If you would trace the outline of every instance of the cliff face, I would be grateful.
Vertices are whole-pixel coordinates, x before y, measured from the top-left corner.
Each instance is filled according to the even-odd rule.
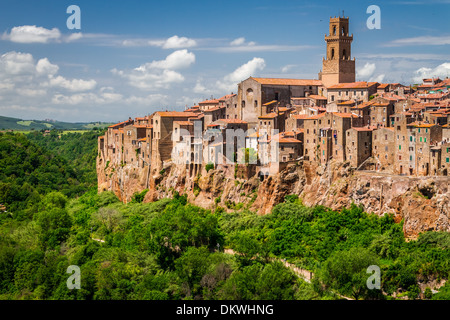
[[[170,196],[175,191],[188,194],[188,199],[191,203],[212,210],[218,205],[229,210],[238,209],[244,206],[261,214],[268,214],[273,206],[283,201],[286,195],[297,194],[306,206],[322,205],[337,210],[350,206],[352,202],[363,206],[366,211],[378,214],[393,213],[397,222],[404,220],[404,230],[406,238],[416,238],[420,232],[431,230],[450,231],[450,204],[449,177],[418,177],[396,176],[380,173],[353,170],[348,163],[340,164],[331,162],[325,167],[317,167],[308,163],[300,164],[291,164],[279,173],[260,180],[254,167],[242,165],[236,167],[223,165],[208,171],[203,167],[169,165],[160,172],[149,172],[148,167],[141,168],[131,165],[107,168],[105,163],[97,163],[98,183],[99,191],[108,190],[114,191],[123,202],[130,201],[133,193],[149,189],[144,201],[148,202]]]

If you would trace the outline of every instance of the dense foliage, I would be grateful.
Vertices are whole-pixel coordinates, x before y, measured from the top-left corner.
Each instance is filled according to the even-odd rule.
[[[135,194],[131,203],[123,205],[111,191],[98,194],[89,179],[96,169],[89,165],[96,153],[96,132],[80,136],[73,135],[67,138],[31,136],[32,143],[24,135],[0,134],[1,155],[0,180],[2,202],[9,212],[0,212],[0,299],[287,299],[339,299],[345,297],[357,299],[385,299],[394,296],[416,299],[422,291],[418,284],[433,280],[448,279],[450,271],[450,234],[443,232],[425,232],[415,241],[405,242],[401,224],[395,223],[392,217],[368,214],[356,206],[337,212],[320,206],[312,208],[304,207],[296,195],[287,196],[284,203],[277,205],[270,214],[263,216],[244,210],[228,214],[218,208],[213,212],[188,204],[185,197],[174,192],[173,199],[165,199],[152,203],[141,203],[147,190]],[[381,268],[381,290],[367,288],[367,268],[370,264]],[[68,290],[66,282],[69,276],[66,269],[72,265],[79,266],[81,271],[81,289]],[[450,292],[448,283],[437,292],[428,288],[421,297],[450,300]],[[284,260],[315,275],[310,283],[306,282],[284,264]],[[85,140],[89,148],[75,140]]]

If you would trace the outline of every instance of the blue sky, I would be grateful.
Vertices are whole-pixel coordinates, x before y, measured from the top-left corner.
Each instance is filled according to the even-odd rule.
[[[423,77],[436,76],[450,76],[450,0],[408,1],[276,1],[272,0],[246,1],[60,1],[20,1],[0,0],[0,115],[31,119],[50,118],[65,121],[118,121],[125,118],[146,115],[158,110],[181,110],[211,96],[218,97],[237,90],[237,83],[251,76],[316,79],[325,53],[324,35],[328,32],[329,17],[343,13],[350,18],[350,31],[354,36],[352,56],[356,57],[357,80],[388,82],[414,83]],[[81,30],[69,30],[65,24],[69,16],[66,12],[68,5],[78,5],[81,10]],[[369,5],[378,5],[381,10],[381,30],[367,29],[366,22],[370,15],[366,11]]]

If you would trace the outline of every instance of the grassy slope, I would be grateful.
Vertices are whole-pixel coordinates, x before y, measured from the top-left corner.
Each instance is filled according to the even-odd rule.
[[[105,127],[111,124],[109,123],[80,123],[58,122],[60,121],[53,122],[49,122],[38,120],[22,120],[22,119],[0,116],[0,130],[23,130],[25,131],[33,129],[35,130],[48,129],[74,130],[87,130],[91,129],[95,127]]]

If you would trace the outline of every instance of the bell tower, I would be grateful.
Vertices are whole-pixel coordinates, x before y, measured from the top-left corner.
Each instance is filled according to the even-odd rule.
[[[351,44],[353,40],[353,34],[349,37],[349,18],[341,17],[330,18],[329,34],[324,36],[327,44],[326,53],[326,58],[323,59],[323,66],[322,70],[319,74],[319,78],[325,87],[329,87],[341,83],[355,82],[355,58],[351,59]]]

